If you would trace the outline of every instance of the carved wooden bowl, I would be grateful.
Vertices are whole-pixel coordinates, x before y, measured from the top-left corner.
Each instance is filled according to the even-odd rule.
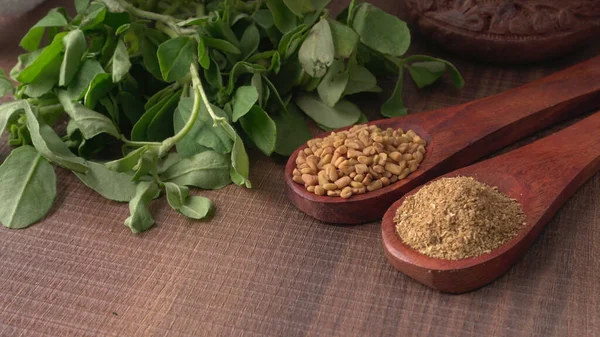
[[[600,0],[406,0],[410,21],[418,27],[422,33],[444,48],[466,57],[497,63],[527,63],[560,56],[570,52],[583,45],[592,38],[600,39]]]

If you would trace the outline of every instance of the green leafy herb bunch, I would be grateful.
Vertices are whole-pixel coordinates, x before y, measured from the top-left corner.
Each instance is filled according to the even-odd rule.
[[[170,207],[188,217],[199,220],[210,214],[214,206],[208,198],[192,195],[189,188],[218,189],[232,183],[250,188],[247,146],[257,148],[265,154],[288,155],[310,137],[303,113],[325,129],[344,127],[366,119],[359,108],[345,98],[358,93],[380,91],[374,73],[398,74],[398,84],[393,94],[382,107],[381,114],[390,117],[407,113],[402,101],[402,74],[406,70],[419,87],[430,85],[448,71],[457,88],[463,85],[462,77],[450,63],[432,57],[416,55],[403,58],[410,44],[410,33],[404,22],[368,3],[357,4],[354,0],[338,18],[331,17],[326,7],[330,0],[99,0],[75,0],[76,15],[71,18],[63,8],[53,9],[29,30],[19,44],[25,51],[8,75],[20,84],[15,88],[3,72],[0,81],[0,94],[13,93],[14,100],[0,107],[0,131],[7,131],[9,144],[15,148],[0,167],[0,222],[8,228],[24,228],[40,220],[52,207],[56,194],[56,177],[52,164],[71,171],[86,185],[107,199],[129,203],[130,215],[124,222],[133,232],[145,231],[154,224],[147,206],[164,191]]]

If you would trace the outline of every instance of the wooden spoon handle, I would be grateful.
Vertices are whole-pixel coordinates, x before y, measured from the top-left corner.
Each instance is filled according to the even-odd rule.
[[[514,142],[536,131],[594,108],[600,105],[600,56],[599,56],[539,80],[500,94],[451,108],[445,108],[443,113],[429,112],[424,121],[431,127],[424,127],[431,135],[434,143],[445,143],[443,151],[431,154],[445,164],[441,166],[447,170],[461,167],[469,164],[475,160]]]

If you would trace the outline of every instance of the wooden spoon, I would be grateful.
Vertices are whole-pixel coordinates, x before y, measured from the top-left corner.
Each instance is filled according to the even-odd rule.
[[[396,236],[394,219],[397,208],[404,202],[404,197],[393,204],[385,214],[382,223],[383,244],[386,256],[394,267],[423,284],[444,292],[459,293],[470,291],[490,283],[509,269],[529,248],[545,226],[565,201],[586,181],[600,169],[600,111],[580,122],[559,132],[518,149],[447,174],[442,177],[470,176],[491,186],[497,186],[499,191],[520,202],[526,217],[526,225],[515,238],[489,253],[476,257],[453,261],[428,257],[407,246]],[[420,188],[410,191],[407,196],[417,192]]]
[[[410,190],[440,175],[470,164],[483,157],[541,129],[563,120],[573,117],[582,112],[591,110],[600,105],[600,57],[596,57],[572,67],[518,88],[462,105],[395,118],[369,122],[384,128],[396,128],[411,129],[427,141],[427,152],[420,168],[405,179],[376,191],[343,199],[339,197],[318,196],[305,190],[304,186],[294,182],[292,176],[298,151],[303,150],[307,145],[301,147],[293,153],[287,163],[285,171],[286,192],[292,203],[307,214],[324,222],[346,224],[364,223],[380,219],[390,205]]]

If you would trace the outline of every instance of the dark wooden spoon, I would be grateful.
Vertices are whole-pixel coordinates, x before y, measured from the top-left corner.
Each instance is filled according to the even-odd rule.
[[[404,202],[404,197],[393,204],[384,215],[382,222],[383,243],[386,256],[391,264],[405,274],[426,285],[444,292],[461,293],[476,289],[493,281],[509,269],[527,250],[549,221],[566,200],[586,181],[600,169],[600,111],[593,115],[559,132],[528,145],[507,153],[452,172],[442,177],[470,176],[491,186],[497,186],[498,190],[521,203],[526,219],[526,225],[516,237],[489,253],[476,257],[453,261],[428,257],[414,250],[403,243],[396,234],[393,219],[397,209]],[[407,196],[417,192],[421,187],[410,191]]]
[[[407,192],[440,175],[470,164],[483,157],[539,130],[593,108],[600,106],[600,56],[599,56],[547,77],[509,91],[461,105],[401,117],[370,122],[384,128],[390,127],[395,128],[412,129],[428,142],[427,152],[420,168],[405,179],[376,191],[343,199],[339,197],[318,196],[306,191],[303,185],[296,183],[291,179],[298,151],[302,150],[307,146],[302,146],[292,154],[285,168],[286,193],[294,205],[307,214],[324,222],[344,224],[355,224],[378,220],[382,217],[389,206]]]

